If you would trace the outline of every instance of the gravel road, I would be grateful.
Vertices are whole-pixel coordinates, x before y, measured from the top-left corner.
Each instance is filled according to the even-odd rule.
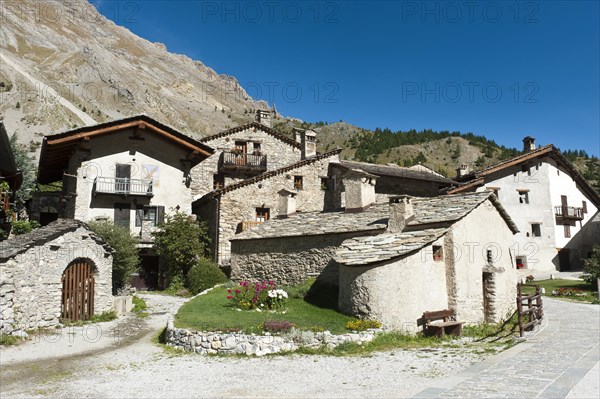
[[[36,337],[19,347],[3,348],[0,353],[0,394],[2,398],[46,397],[135,398],[198,397],[394,397],[408,397],[419,392],[439,379],[456,374],[484,357],[484,353],[462,348],[452,348],[417,350],[398,350],[373,354],[367,357],[348,357],[287,355],[262,358],[216,357],[204,357],[192,354],[173,354],[152,343],[152,339],[185,300],[177,298],[155,295],[144,295],[153,313],[149,318],[141,319],[132,315],[110,323],[103,323],[86,328],[64,329],[59,335]]]

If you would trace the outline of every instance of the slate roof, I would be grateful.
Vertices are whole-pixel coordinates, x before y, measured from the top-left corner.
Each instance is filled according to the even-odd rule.
[[[319,235],[370,231],[376,232],[386,228],[389,215],[389,204],[374,204],[362,212],[357,213],[333,212],[320,212],[300,213],[286,219],[273,219],[234,236],[231,240],[261,239],[268,238]],[[402,234],[412,234],[420,237],[423,231],[431,231],[445,228],[464,217],[487,199],[490,199],[513,232],[518,232],[517,227],[492,192],[482,192],[426,198],[413,198],[414,215]]]
[[[375,164],[353,161],[342,160],[339,165],[347,169],[360,169],[366,172],[379,176],[385,176],[417,180],[432,181],[448,185],[454,185],[457,183],[450,179],[444,177],[438,174],[412,168]]]
[[[334,258],[338,263],[349,265],[361,265],[384,261],[416,251],[444,235],[449,230],[446,228],[439,228],[437,229],[428,229],[410,232],[404,232],[393,234],[389,233],[373,236],[352,238],[344,241],[338,249]]]
[[[67,219],[59,219],[45,226],[35,230],[29,233],[17,236],[13,239],[5,240],[0,242],[0,262],[4,262],[33,247],[38,245],[42,245],[59,237],[69,232],[76,231],[80,226],[89,229],[87,225],[79,220]],[[90,231],[90,237],[105,248],[109,252],[113,252],[113,249],[106,244],[103,240]]]

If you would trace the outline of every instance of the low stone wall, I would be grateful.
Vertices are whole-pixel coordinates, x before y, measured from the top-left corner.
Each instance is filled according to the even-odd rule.
[[[334,335],[327,331],[314,333],[310,331],[295,331],[282,335],[249,335],[241,333],[200,332],[176,328],[170,319],[167,323],[166,344],[173,347],[202,354],[242,354],[260,356],[273,353],[292,352],[302,347],[317,348],[323,346],[332,349],[341,344],[351,342],[361,344],[371,341],[380,330],[374,329],[363,332],[358,332],[340,335]]]

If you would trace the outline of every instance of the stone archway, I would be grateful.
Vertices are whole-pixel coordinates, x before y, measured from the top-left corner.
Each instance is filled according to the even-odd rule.
[[[63,273],[62,278],[61,318],[72,321],[84,320],[88,320],[92,318],[94,314],[94,273],[95,267],[92,261],[87,258],[77,258],[69,264]]]

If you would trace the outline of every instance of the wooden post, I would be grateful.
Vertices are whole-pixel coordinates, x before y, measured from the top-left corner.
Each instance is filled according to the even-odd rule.
[[[517,284],[517,292],[518,290],[517,297],[517,306],[518,320],[520,337],[524,337],[524,331],[522,315],[522,302],[521,295],[522,297],[521,288],[521,283]]]

